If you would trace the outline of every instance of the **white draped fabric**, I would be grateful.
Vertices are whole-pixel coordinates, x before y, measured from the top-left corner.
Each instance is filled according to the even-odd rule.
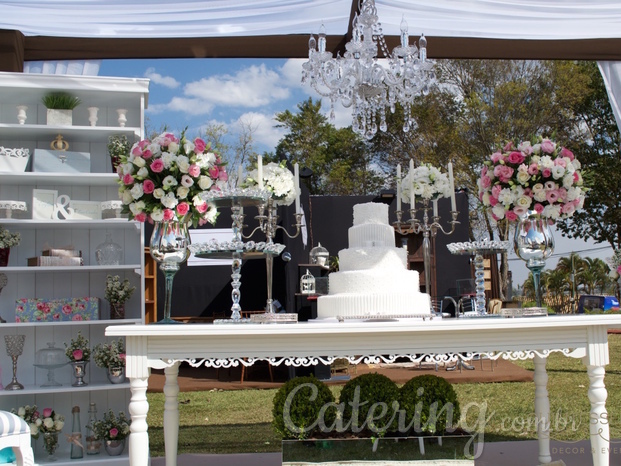
[[[38,35],[73,37],[125,37],[129,38],[210,37],[294,34],[317,32],[320,24],[325,24],[327,35],[346,33],[353,0],[189,0],[174,2],[166,0],[15,0],[1,3],[0,29],[15,29],[27,36]],[[376,0],[379,18],[387,35],[398,35],[402,16],[406,19],[412,34],[423,32],[429,37],[437,36],[509,39],[550,39],[621,38],[621,1],[614,0]]]
[[[604,80],[612,109],[618,126],[621,132],[621,62],[609,62],[601,61],[603,62],[598,62],[599,68]]]

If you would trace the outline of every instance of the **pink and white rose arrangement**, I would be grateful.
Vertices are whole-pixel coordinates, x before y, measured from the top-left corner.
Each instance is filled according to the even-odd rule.
[[[96,439],[109,441],[110,440],[124,440],[130,433],[130,429],[131,421],[122,410],[119,412],[118,417],[112,410],[108,410],[104,415],[102,419],[95,422],[93,428]]]
[[[65,353],[71,362],[88,362],[90,359],[90,355],[91,351],[89,345],[89,340],[82,336],[79,330],[76,338],[71,340],[69,345],[65,344],[66,349]]]
[[[38,411],[36,405],[28,405],[17,408],[17,410],[13,409],[11,411],[29,424],[31,436],[36,439],[38,439],[41,432],[48,433],[60,432],[64,426],[64,416],[58,414],[51,408],[47,408],[43,409],[42,413]]]
[[[228,175],[220,155],[210,150],[210,146],[200,137],[191,141],[185,138],[185,130],[179,138],[168,132],[163,133],[151,140],[147,139],[139,141],[132,146],[129,154],[121,156],[117,171],[119,178],[119,195],[122,201],[122,213],[129,214],[129,218],[142,222],[147,221],[189,221],[194,226],[214,223],[217,217],[217,210],[200,197],[202,192],[225,187],[228,179]]]
[[[572,216],[575,211],[583,207],[586,190],[583,186],[583,180],[581,172],[581,164],[571,151],[547,138],[539,136],[530,141],[523,141],[517,145],[511,141],[490,156],[490,160],[486,161],[478,181],[479,197],[484,206],[491,209],[492,217],[496,220],[506,219],[511,222],[515,222],[521,217],[532,211],[551,222]]]

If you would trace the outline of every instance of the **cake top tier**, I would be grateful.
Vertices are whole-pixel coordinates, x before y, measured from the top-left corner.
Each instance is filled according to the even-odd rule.
[[[371,202],[369,203],[356,204],[353,208],[353,225],[372,224],[379,224],[388,225],[388,205],[381,203],[375,203]]]

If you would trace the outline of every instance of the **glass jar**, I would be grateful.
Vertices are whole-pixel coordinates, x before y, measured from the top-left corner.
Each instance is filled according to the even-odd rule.
[[[36,352],[35,361],[36,364],[42,366],[62,366],[66,364],[67,360],[64,349],[59,348],[55,348],[55,342],[47,342],[47,348],[42,348]]]
[[[95,253],[95,257],[98,265],[120,265],[123,258],[123,250],[121,246],[113,242],[111,233],[106,233],[106,241],[97,246]]]

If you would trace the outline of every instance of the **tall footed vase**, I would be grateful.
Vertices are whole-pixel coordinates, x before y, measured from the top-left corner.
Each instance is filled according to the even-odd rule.
[[[159,268],[164,273],[165,281],[164,318],[156,323],[161,324],[170,324],[179,323],[171,318],[171,302],[174,276],[179,269],[181,263],[185,262],[188,258],[190,254],[189,248],[190,240],[187,223],[175,221],[167,222],[156,222],[153,231],[150,242],[150,255],[160,264]]]
[[[540,274],[545,265],[545,260],[554,252],[554,239],[548,223],[547,219],[541,217],[533,211],[520,218],[515,231],[514,242],[514,249],[516,253],[522,260],[526,261],[526,267],[532,272],[537,305],[537,307],[542,307],[542,299],[540,285]]]

